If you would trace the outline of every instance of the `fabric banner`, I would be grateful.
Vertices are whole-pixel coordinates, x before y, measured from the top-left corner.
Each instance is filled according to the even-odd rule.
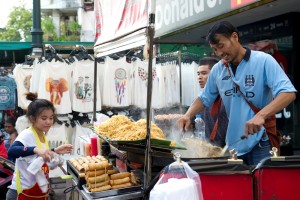
[[[111,1],[103,0],[95,0],[96,29],[96,33],[95,46],[114,40],[127,35],[133,32],[141,29],[147,27],[148,23],[148,19],[150,6],[150,0],[115,0]]]

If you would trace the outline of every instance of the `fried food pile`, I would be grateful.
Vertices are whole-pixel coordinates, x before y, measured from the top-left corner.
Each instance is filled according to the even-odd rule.
[[[103,157],[98,155],[98,156],[89,157],[91,156],[76,158],[72,158],[68,161],[80,172],[79,177],[85,177],[86,183],[86,187],[89,192],[99,192],[112,189],[116,189],[130,187],[141,184],[140,182],[135,176],[133,172],[119,172],[118,170],[114,169],[112,165],[108,163],[108,160]]]
[[[144,119],[140,119],[140,120],[136,122],[132,122],[130,119],[123,115],[115,115],[95,128],[97,132],[98,133],[110,139],[110,140],[125,141],[131,141],[145,139],[146,137],[146,120]],[[165,136],[163,132],[158,126],[151,122],[151,138],[154,139],[165,139]]]

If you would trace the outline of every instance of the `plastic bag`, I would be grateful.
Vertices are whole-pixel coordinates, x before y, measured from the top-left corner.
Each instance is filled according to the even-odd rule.
[[[192,169],[190,167],[188,164],[182,161],[180,163],[176,161],[165,168],[160,177],[158,181],[153,188],[150,193],[150,200],[169,200],[173,199],[180,200],[203,200],[201,185],[199,174]]]

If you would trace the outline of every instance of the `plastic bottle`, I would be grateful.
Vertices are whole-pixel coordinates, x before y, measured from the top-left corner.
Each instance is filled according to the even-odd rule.
[[[194,131],[195,137],[203,139],[205,138],[205,124],[200,114],[198,114],[196,115],[195,124],[195,129]]]

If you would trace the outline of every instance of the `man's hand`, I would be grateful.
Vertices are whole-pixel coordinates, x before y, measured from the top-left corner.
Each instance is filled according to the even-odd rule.
[[[183,132],[188,131],[190,124],[191,124],[190,119],[190,118],[184,115],[184,116],[180,118],[177,122],[177,126],[178,126],[180,131]]]
[[[245,135],[244,133],[245,138],[248,138],[249,133],[250,134],[254,134],[260,131],[261,129],[261,128],[265,122],[265,119],[261,116],[258,114],[256,114],[253,118],[246,122],[245,129]]]

